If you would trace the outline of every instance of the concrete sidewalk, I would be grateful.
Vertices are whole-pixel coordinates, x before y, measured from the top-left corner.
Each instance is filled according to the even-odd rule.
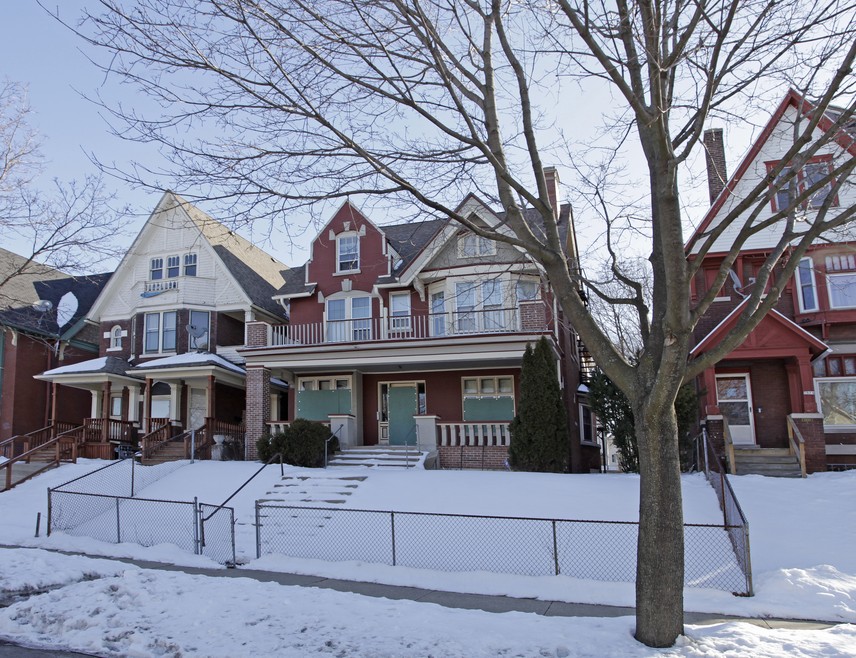
[[[580,617],[610,617],[633,616],[636,608],[511,597],[507,596],[458,593],[413,587],[345,580],[316,576],[274,572],[244,568],[225,569],[186,567],[157,562],[105,556],[90,556],[85,554],[66,551],[54,551],[60,553],[118,561],[147,569],[182,572],[187,574],[221,578],[246,578],[289,586],[314,587],[394,600],[407,600],[437,604],[451,608],[472,609],[498,613],[514,611],[532,613],[547,616]],[[811,629],[823,629],[838,625],[833,622],[768,618],[748,618],[710,613],[686,612],[684,618],[687,624],[708,625],[729,621],[741,621],[766,628]],[[3,545],[0,548],[34,548]]]

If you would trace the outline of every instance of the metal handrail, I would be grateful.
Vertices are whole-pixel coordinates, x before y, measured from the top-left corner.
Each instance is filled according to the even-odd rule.
[[[798,456],[801,473],[801,477],[805,478],[807,474],[805,450],[805,441],[799,428],[796,424],[792,417],[789,414],[786,418],[787,422],[789,445],[789,454]]]
[[[278,458],[281,469],[281,476],[284,476],[284,468],[282,458],[282,453],[278,452],[273,455],[251,476],[210,514],[206,517],[202,518],[203,523],[213,517],[220,510],[251,481],[276,459]]]
[[[342,429],[345,423],[342,423],[335,431],[331,431],[330,435],[325,441],[324,466],[325,470],[328,466],[328,450],[330,441],[335,438],[338,438],[336,433]]]

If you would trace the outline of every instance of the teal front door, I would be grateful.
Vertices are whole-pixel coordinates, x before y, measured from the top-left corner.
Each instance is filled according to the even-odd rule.
[[[416,426],[414,418],[418,408],[417,389],[415,385],[407,385],[403,386],[390,386],[388,399],[389,435],[389,445],[414,445],[416,441]]]

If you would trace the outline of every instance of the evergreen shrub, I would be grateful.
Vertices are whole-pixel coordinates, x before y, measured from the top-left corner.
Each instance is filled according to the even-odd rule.
[[[329,427],[319,422],[298,418],[293,421],[283,432],[264,436],[257,442],[257,453],[260,460],[265,462],[278,452],[282,453],[283,461],[292,465],[304,467],[317,468],[324,466],[325,444],[330,435]],[[338,438],[334,437],[328,445],[328,457],[340,449]]]

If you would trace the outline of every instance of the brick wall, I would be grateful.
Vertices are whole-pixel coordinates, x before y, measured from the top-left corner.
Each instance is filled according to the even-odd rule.
[[[525,332],[542,332],[546,327],[546,316],[545,303],[540,300],[536,302],[524,302],[520,304],[521,330]]]
[[[724,458],[724,424],[721,417],[714,417],[708,416],[706,419],[706,427],[708,440],[715,454]],[[718,463],[714,462],[710,466],[712,470],[719,471]]]
[[[271,388],[270,381],[271,372],[267,367],[247,367],[246,388],[246,440],[247,460],[257,460],[256,442],[265,434],[267,428],[266,424],[270,417]]]
[[[508,449],[504,446],[440,446],[438,449],[440,469],[458,469],[462,467],[466,469],[503,470],[506,468],[506,462],[508,458]]]
[[[826,470],[826,457],[825,440],[822,417],[810,415],[806,415],[792,417],[795,423],[799,429],[805,442],[806,467],[807,473],[821,472]]]

